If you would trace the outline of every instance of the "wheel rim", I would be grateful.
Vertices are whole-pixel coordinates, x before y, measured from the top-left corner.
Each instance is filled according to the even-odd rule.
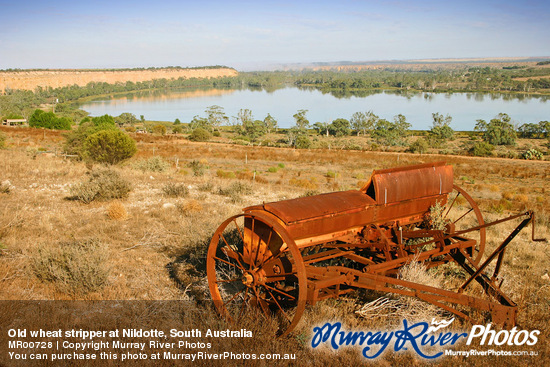
[[[281,225],[263,213],[246,213],[229,218],[217,229],[210,243],[207,256],[207,273],[210,291],[217,311],[231,322],[237,322],[248,315],[255,308],[259,308],[268,318],[276,314],[279,327],[278,334],[284,336],[294,329],[304,311],[307,292],[305,269],[300,253],[292,239]]]
[[[459,231],[481,226],[485,223],[481,212],[478,206],[470,195],[457,185],[453,185],[453,191],[449,194],[446,208],[444,210],[444,218],[454,225],[454,231]],[[482,228],[477,230],[466,233],[465,235],[468,239],[472,239],[476,241],[475,246],[466,249],[474,264],[478,265],[484,253],[486,238],[486,229]]]

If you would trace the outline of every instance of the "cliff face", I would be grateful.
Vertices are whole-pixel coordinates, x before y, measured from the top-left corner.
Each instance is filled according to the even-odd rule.
[[[0,72],[0,93],[4,94],[7,89],[13,89],[34,90],[39,86],[56,88],[75,84],[79,86],[84,86],[90,82],[105,82],[111,84],[118,82],[140,82],[157,79],[176,79],[181,77],[186,78],[211,78],[236,76],[238,74],[235,70],[227,68],[218,68],[216,69],[165,69],[143,70],[116,70],[112,71],[96,70],[53,70],[19,71],[14,72],[6,71]]]

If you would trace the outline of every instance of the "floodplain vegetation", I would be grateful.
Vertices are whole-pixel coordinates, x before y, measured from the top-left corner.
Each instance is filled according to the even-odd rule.
[[[222,221],[249,205],[339,190],[356,189],[364,184],[372,170],[442,160],[453,165],[455,182],[473,196],[483,212],[485,221],[497,220],[511,213],[536,210],[537,237],[550,237],[550,162],[528,160],[327,149],[299,149],[193,142],[181,137],[132,134],[136,142],[137,154],[119,164],[110,166],[61,156],[65,139],[60,131],[2,126],[4,149],[0,149],[0,300],[185,300],[195,314],[194,327],[224,329],[228,326],[205,300],[209,299],[205,270],[206,249],[212,235]],[[252,312],[244,327],[254,332],[254,339],[246,340],[247,352],[266,353],[297,353],[297,360],[279,363],[293,365],[359,365],[366,363],[358,347],[346,347],[334,352],[323,348],[311,349],[309,345],[313,327],[329,321],[341,321],[348,330],[391,330],[399,326],[402,319],[430,322],[432,318],[453,317],[418,300],[374,292],[359,291],[335,300],[323,301],[307,308],[299,325],[288,338],[275,338],[276,323]],[[540,329],[539,343],[533,348],[540,355],[529,357],[443,357],[434,364],[495,365],[543,364],[549,361],[550,258],[548,244],[530,241],[530,230],[524,230],[505,252],[503,290],[519,304],[519,329]],[[427,284],[448,286],[462,282],[466,274],[451,265],[427,271],[419,264],[413,264],[400,275],[407,279]],[[388,352],[375,361],[383,365],[422,365],[426,362],[411,352]],[[493,251],[518,222],[488,228],[486,252]],[[456,320],[453,327],[463,330],[472,328],[469,322]],[[230,351],[236,341],[228,340],[224,350]],[[490,322],[474,312],[484,322]]]

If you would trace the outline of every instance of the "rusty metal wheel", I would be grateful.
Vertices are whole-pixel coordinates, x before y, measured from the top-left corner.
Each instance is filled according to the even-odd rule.
[[[207,273],[210,292],[217,311],[232,323],[251,316],[251,310],[258,308],[268,317],[275,316],[279,326],[278,335],[284,336],[294,329],[302,315],[306,305],[307,289],[307,281],[304,264],[300,253],[294,241],[280,224],[265,214],[261,213],[248,213],[231,217],[221,224],[214,234],[209,246],[207,257]]]
[[[447,204],[444,210],[444,219],[449,221],[454,228],[454,232],[465,230],[478,227],[485,223],[481,212],[478,206],[470,195],[457,185],[453,185],[453,191],[449,194]],[[478,265],[483,255],[486,241],[486,228],[481,228],[464,234],[463,236],[467,239],[475,240],[475,245],[466,249],[466,251],[473,261],[475,265]]]

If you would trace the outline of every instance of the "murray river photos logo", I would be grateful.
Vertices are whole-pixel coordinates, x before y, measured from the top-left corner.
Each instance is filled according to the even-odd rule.
[[[465,340],[468,346],[475,342],[479,342],[479,345],[503,345],[518,346],[525,345],[532,346],[538,342],[539,331],[517,330],[516,326],[511,330],[493,330],[491,324],[483,325],[474,325],[469,333],[446,332],[442,330],[448,327],[454,320],[454,318],[448,321],[444,320],[438,322],[433,318],[431,325],[426,322],[411,324],[404,318],[403,323],[403,329],[391,331],[344,331],[340,322],[332,323],[327,323],[322,326],[314,327],[311,345],[315,349],[323,343],[335,350],[345,346],[356,346],[362,348],[362,354],[365,358],[372,359],[376,358],[392,347],[395,352],[407,350],[412,350],[420,356],[427,359],[434,359],[443,355],[442,347],[448,347]]]

